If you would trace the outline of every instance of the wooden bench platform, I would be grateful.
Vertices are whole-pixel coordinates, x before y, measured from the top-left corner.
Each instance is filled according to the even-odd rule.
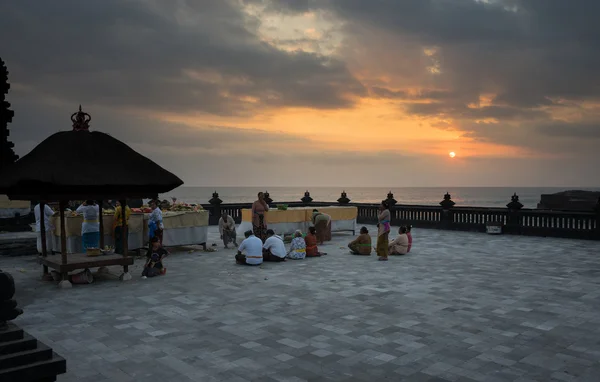
[[[134,258],[130,256],[124,256],[119,254],[105,255],[91,257],[81,253],[67,255],[67,264],[62,264],[61,255],[49,255],[45,257],[39,255],[39,260],[40,264],[44,265],[61,273],[65,273],[80,269],[103,267],[116,265],[124,267],[124,272],[128,272],[128,266],[134,264]]]

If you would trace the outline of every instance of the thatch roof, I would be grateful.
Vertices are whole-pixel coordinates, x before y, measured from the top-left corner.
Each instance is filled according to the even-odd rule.
[[[10,199],[31,200],[61,200],[151,198],[155,197],[160,193],[165,193],[183,184],[181,179],[110,135],[96,131],[88,131],[90,116],[84,112],[80,111],[72,116],[74,130],[61,132],[52,135],[42,142],[30,152],[0,174],[0,192],[8,195]]]

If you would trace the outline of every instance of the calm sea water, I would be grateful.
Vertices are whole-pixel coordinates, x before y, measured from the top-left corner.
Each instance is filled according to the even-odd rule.
[[[512,195],[515,191],[526,208],[535,208],[540,199],[540,195],[554,193],[567,190],[565,188],[531,187],[451,187],[447,188],[433,187],[411,187],[409,188],[395,188],[391,189],[396,200],[401,204],[428,205],[436,205],[442,200],[445,193],[449,192],[457,206],[502,207],[509,203]],[[208,203],[214,191],[218,192],[221,200],[225,203],[234,203],[251,202],[255,200],[258,192],[266,190],[254,187],[219,187],[215,188],[201,187],[180,187],[167,194],[161,195],[161,199],[169,199],[176,196],[180,201],[190,203]],[[311,196],[314,201],[332,202],[337,200],[344,189],[352,202],[377,203],[386,198],[390,188],[322,188],[314,187],[309,189]],[[266,189],[275,202],[299,201],[304,195],[305,189],[296,187],[271,187]],[[592,191],[600,191],[600,188],[582,188],[574,187],[568,189],[582,189]]]

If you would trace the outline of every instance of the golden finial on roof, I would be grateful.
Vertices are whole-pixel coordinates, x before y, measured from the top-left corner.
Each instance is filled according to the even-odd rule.
[[[81,105],[79,105],[79,111],[75,113],[72,114],[71,119],[73,123],[73,131],[89,131],[89,123],[91,120],[91,116],[87,113],[83,112],[82,109]]]

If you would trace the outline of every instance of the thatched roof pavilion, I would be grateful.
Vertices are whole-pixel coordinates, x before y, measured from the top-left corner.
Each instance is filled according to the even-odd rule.
[[[73,130],[55,133],[43,141],[29,153],[21,158],[0,175],[0,190],[12,200],[61,200],[147,198],[155,198],[158,194],[167,192],[183,184],[182,180],[117,139],[105,133],[89,130],[90,115],[82,112],[80,107],[79,112],[72,114]]]
[[[44,218],[40,220],[41,228],[43,254],[40,260],[44,266],[44,272],[49,267],[59,270],[65,282],[70,270],[110,265],[123,265],[127,276],[127,266],[133,264],[133,259],[127,256],[114,255],[91,258],[81,254],[72,254],[67,259],[64,214],[67,200],[96,200],[117,199],[125,206],[127,198],[156,198],[158,194],[167,192],[183,184],[182,180],[117,139],[107,134],[89,130],[90,115],[82,111],[80,106],[78,111],[72,115],[73,129],[51,135],[26,155],[0,173],[0,193],[6,194],[11,200],[25,200],[60,201],[61,229],[61,259],[46,255]],[[102,219],[100,215],[100,235],[102,244],[103,233]],[[124,248],[127,253],[127,235],[124,235]],[[127,222],[123,219],[124,229]]]

